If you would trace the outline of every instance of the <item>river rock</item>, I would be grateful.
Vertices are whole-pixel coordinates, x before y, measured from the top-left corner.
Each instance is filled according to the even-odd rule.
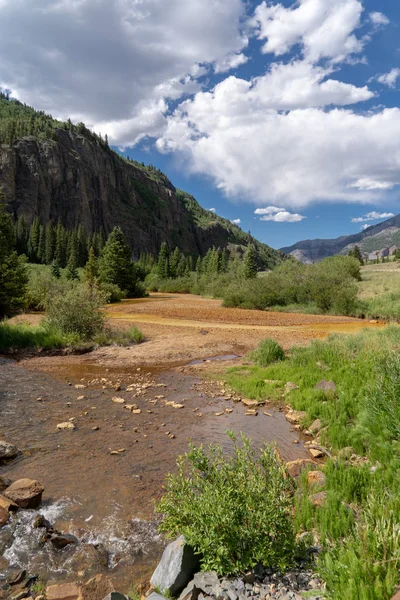
[[[305,469],[316,464],[313,460],[309,459],[295,459],[297,460],[287,462],[286,465],[289,474],[292,478],[296,478],[300,476],[301,472]]]
[[[75,429],[75,425],[71,422],[63,422],[58,424],[57,425],[57,430],[73,430]]]
[[[310,448],[308,449],[311,455],[315,458],[322,458],[325,454],[323,451],[317,448]]]
[[[83,572],[84,577],[87,573],[100,572],[104,569],[107,569],[109,561],[109,554],[102,544],[81,544],[78,549],[74,553],[74,555],[69,562],[70,568],[72,572]]]
[[[78,544],[79,540],[75,536],[71,534],[66,534],[56,533],[51,536],[50,541],[53,546],[56,550],[61,550],[67,546],[75,544]]]
[[[4,495],[15,503],[21,508],[27,508],[36,509],[40,504],[44,488],[38,481],[25,478],[16,481],[4,491]]]
[[[315,419],[311,424],[308,429],[310,433],[314,435],[320,432],[322,425],[320,419]]]
[[[14,512],[18,510],[19,508],[17,504],[8,498],[2,495],[0,495],[0,508],[2,508],[8,511],[9,512]]]
[[[110,578],[106,577],[105,575],[99,574],[94,577],[81,587],[81,594],[78,600],[102,600],[109,594],[116,591]]]
[[[315,470],[317,471],[312,471],[308,472],[307,477],[307,481],[309,486],[311,487],[315,486],[319,486],[323,487],[324,486],[326,482],[326,478],[325,474],[321,471]]]
[[[336,386],[334,382],[323,379],[315,385],[315,390],[322,390],[325,392],[336,392]]]
[[[16,446],[9,443],[4,440],[0,440],[0,461],[7,460],[14,458],[20,453],[20,451]]]
[[[80,589],[78,583],[68,583],[64,584],[51,585],[46,588],[46,600],[80,600]]]
[[[218,576],[213,570],[209,572],[204,572],[196,573],[193,579],[181,593],[179,600],[197,600],[201,594],[208,596],[214,596],[219,597],[222,590],[221,587]]]
[[[4,508],[0,507],[0,528],[4,526],[7,522],[9,517],[9,512]]]
[[[11,485],[11,480],[3,476],[0,476],[0,492],[4,491],[5,489]]]
[[[303,411],[289,410],[286,414],[285,416],[287,421],[292,424],[299,424],[305,417],[307,412]]]
[[[185,543],[184,537],[180,536],[178,539],[168,545],[164,551],[161,560],[153,574],[150,581],[152,586],[161,590],[165,593],[167,592],[173,596],[178,595],[190,581],[194,573],[199,569],[200,563],[200,557],[194,553],[193,549]]]

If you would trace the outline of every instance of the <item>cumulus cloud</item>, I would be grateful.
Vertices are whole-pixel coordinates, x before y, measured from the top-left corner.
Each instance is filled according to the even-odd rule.
[[[38,0],[33,3],[29,0],[1,0],[0,41],[0,84],[11,89],[16,97],[63,118],[82,119],[94,127],[108,132],[111,142],[128,145],[134,143],[144,135],[157,135],[165,125],[166,99],[194,93],[198,90],[196,65],[222,61],[227,57],[241,52],[248,42],[241,32],[241,21],[244,15],[243,0],[170,0],[166,2],[158,0],[74,0]]]
[[[327,58],[336,62],[342,60],[347,56],[361,51],[364,43],[353,33],[360,23],[360,19],[363,9],[360,0],[300,0],[289,7],[264,1],[256,8],[252,24],[258,28],[258,37],[262,40],[266,39],[263,49],[264,53],[272,53],[279,57],[289,51],[298,43],[302,46],[306,58],[313,61],[317,61],[322,58]]]
[[[241,53],[231,54],[227,56],[223,59],[216,62],[214,68],[215,73],[224,73],[228,71],[236,68],[242,65],[247,63],[249,59],[245,54]]]
[[[365,224],[360,227],[361,231],[363,231],[370,227],[370,225],[366,224]]]
[[[369,16],[372,23],[376,26],[384,26],[389,25],[390,21],[387,17],[387,16],[380,12],[375,11],[377,12],[371,12]]]
[[[256,209],[254,212],[257,215],[261,215],[260,220],[262,221],[285,222],[297,222],[301,221],[306,218],[299,214],[291,213],[284,208],[273,206],[267,206],[269,207]]]
[[[235,219],[232,219],[231,222],[232,224],[239,225],[241,224],[241,219],[239,218]]]
[[[394,88],[400,75],[400,68],[394,68],[389,72],[381,75],[376,78],[378,82],[379,82],[391,88]]]
[[[209,210],[208,208],[209,212],[215,213],[216,211],[216,209],[214,208],[209,208]]]
[[[394,213],[386,212],[387,213],[383,212],[381,213],[374,211],[372,211],[361,217],[353,218],[351,221],[354,223],[360,223],[381,219],[388,219],[395,216]]]

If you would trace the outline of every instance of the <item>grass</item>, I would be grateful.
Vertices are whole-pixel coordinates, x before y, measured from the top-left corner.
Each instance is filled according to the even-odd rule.
[[[359,289],[358,296],[362,304],[360,311],[364,313],[368,318],[381,318],[387,320],[400,321],[400,262],[394,261],[389,263],[368,265],[361,268],[362,280],[358,285]]]
[[[11,351],[17,351],[25,349],[40,350],[54,350],[66,347],[72,347],[81,346],[83,342],[90,343],[100,346],[116,345],[123,346],[140,343],[144,341],[144,335],[138,328],[132,327],[126,331],[115,330],[107,328],[102,332],[97,334],[90,340],[83,340],[75,334],[68,334],[62,333],[55,328],[50,326],[44,321],[38,326],[32,326],[26,323],[10,324],[7,320],[0,323],[0,352],[7,353]]]
[[[306,348],[295,348],[287,360],[274,363],[268,367],[248,366],[230,369],[226,375],[227,384],[251,398],[290,402],[293,409],[305,411],[304,427],[319,418],[323,426],[319,441],[336,456],[334,460],[328,460],[323,467],[326,477],[326,500],[320,508],[310,504],[306,473],[300,479],[296,503],[295,524],[298,532],[309,531],[315,532],[324,550],[317,561],[317,569],[326,582],[328,598],[352,600],[390,600],[399,581],[400,551],[400,371],[400,326],[393,325],[383,330],[366,330],[354,336],[331,336],[327,341],[316,341]],[[332,380],[336,385],[337,391],[329,396],[314,387],[322,379]],[[340,458],[340,451],[348,446],[359,459],[350,462]],[[284,386],[289,381],[297,384],[299,389],[291,391],[289,396],[284,396]]]

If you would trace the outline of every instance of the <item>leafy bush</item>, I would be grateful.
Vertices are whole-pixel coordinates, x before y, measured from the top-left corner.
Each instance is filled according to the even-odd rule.
[[[27,300],[27,309],[43,311],[47,305],[49,298],[58,294],[64,294],[74,286],[72,282],[65,279],[58,279],[53,276],[49,268],[43,267],[33,269],[31,264],[26,296]]]
[[[260,342],[258,348],[251,353],[250,352],[250,357],[258,366],[265,367],[275,362],[280,361],[285,359],[285,354],[282,348],[275,340],[269,338]]]
[[[97,344],[102,346],[106,346],[114,344],[117,345],[124,346],[132,344],[138,344],[143,342],[145,338],[143,334],[137,327],[133,326],[128,330],[124,331],[107,328],[107,327],[93,338],[93,341]]]
[[[100,309],[105,300],[104,295],[98,290],[82,284],[74,286],[65,293],[57,293],[48,300],[46,308],[47,316],[47,323],[63,334],[74,334],[85,340],[92,339],[95,335],[100,333],[104,328],[104,317]]]
[[[104,294],[106,298],[106,303],[118,303],[126,297],[126,292],[122,290],[118,285],[110,283],[100,283],[100,289]]]
[[[200,554],[203,570],[214,570],[221,575],[235,574],[245,571],[260,562],[266,566],[284,569],[290,564],[294,549],[294,536],[292,522],[292,483],[275,449],[266,444],[258,455],[249,440],[242,434],[242,446],[238,444],[234,434],[229,433],[233,446],[233,455],[225,457],[221,445],[210,445],[208,454],[203,447],[190,446],[190,451],[178,459],[178,473],[168,475],[165,494],[158,505],[158,509],[164,516],[160,529],[172,536],[183,534],[187,542]]]

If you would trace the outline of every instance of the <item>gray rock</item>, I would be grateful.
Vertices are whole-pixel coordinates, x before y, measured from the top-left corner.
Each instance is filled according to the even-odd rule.
[[[16,457],[20,452],[20,450],[15,446],[9,443],[4,440],[0,440],[0,461],[4,460],[8,460]]]
[[[323,379],[318,383],[316,384],[314,389],[318,390],[322,390],[326,392],[336,392],[336,386],[334,382]]]
[[[190,581],[194,573],[199,569],[200,563],[200,557],[194,553],[194,551],[190,546],[186,545],[182,535],[178,539],[168,545],[163,554],[161,560],[153,574],[150,581],[152,586],[165,592],[169,592],[173,596],[177,596],[187,585]]]
[[[182,592],[180,596],[179,600],[200,600],[200,596],[201,594],[217,596],[223,591],[216,572],[204,572],[196,573],[193,578]]]
[[[127,596],[118,592],[110,592],[106,597],[105,596],[103,600],[129,600]],[[158,596],[159,598],[163,598],[163,597],[155,593],[154,593],[149,596],[149,597],[155,595],[153,596]]]

